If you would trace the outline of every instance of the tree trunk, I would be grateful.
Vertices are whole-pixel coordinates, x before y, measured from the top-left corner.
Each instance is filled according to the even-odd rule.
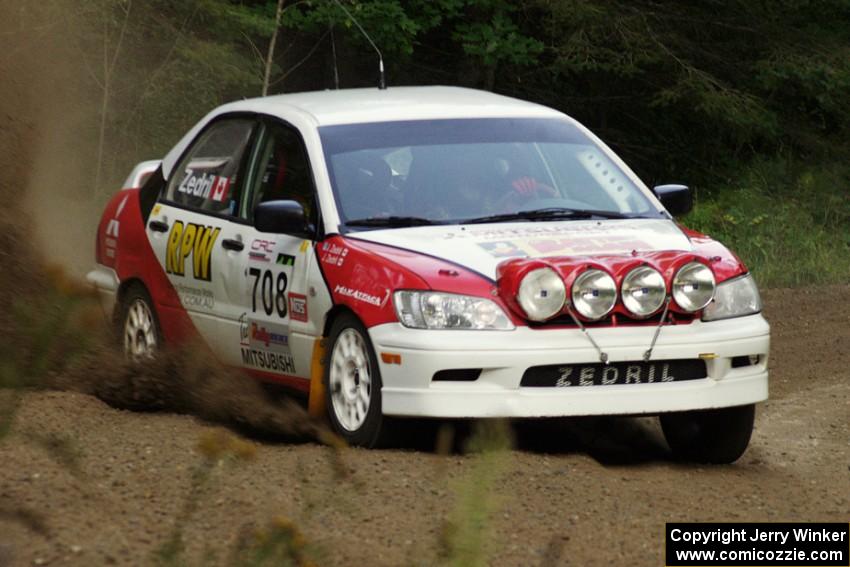
[[[262,96],[267,96],[269,90],[272,66],[274,58],[274,53],[277,41],[285,0],[278,0],[275,21],[275,27],[271,38],[265,63],[265,68],[262,92]]]

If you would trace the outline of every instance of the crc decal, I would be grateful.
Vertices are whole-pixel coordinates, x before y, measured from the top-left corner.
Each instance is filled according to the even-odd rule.
[[[290,354],[270,352],[265,350],[242,347],[241,349],[242,361],[244,365],[256,368],[261,370],[292,374],[296,374],[296,369],[293,358]]]
[[[211,281],[211,259],[213,247],[220,233],[220,228],[189,223],[184,225],[183,221],[175,221],[168,238],[166,250],[166,272],[178,276],[185,276],[187,259],[192,256],[191,270],[195,280]]]
[[[288,296],[289,300],[290,316],[292,321],[308,322],[308,312],[307,297],[303,295],[290,292]]]
[[[178,192],[191,196],[219,202],[224,202],[228,198],[231,185],[231,181],[229,177],[218,176],[211,173],[206,173],[196,174],[194,170],[190,168],[186,170],[186,176],[178,187]]]
[[[276,312],[281,319],[287,316],[287,307],[286,294],[288,283],[287,275],[281,271],[276,277],[271,270],[262,270],[258,268],[250,268],[249,275],[254,278],[252,297],[252,312],[256,313],[260,305],[267,316],[271,316]]]
[[[277,256],[276,264],[286,266],[294,266],[295,262],[295,256],[280,253]]]
[[[389,290],[386,290],[386,294],[383,298],[359,290],[355,290],[341,285],[336,285],[334,292],[340,295],[379,307],[383,307],[389,298],[390,294]]]
[[[180,284],[176,284],[175,288],[180,298],[182,305],[188,309],[199,309],[212,311],[215,307],[215,295],[210,291],[191,287]]]
[[[270,262],[276,243],[272,241],[260,239],[255,239],[251,244],[249,252],[249,256],[251,260],[266,262]]]

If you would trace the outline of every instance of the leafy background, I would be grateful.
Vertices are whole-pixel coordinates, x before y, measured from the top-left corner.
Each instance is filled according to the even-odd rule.
[[[781,286],[847,281],[850,274],[850,0],[643,0],[631,1],[601,0],[342,0],[384,52],[390,85],[451,84],[491,90],[556,107],[582,121],[619,152],[649,185],[682,182],[695,189],[698,205],[686,224],[723,239],[747,261],[764,285]],[[259,95],[340,87],[374,87],[377,83],[377,56],[343,11],[330,0],[51,0],[24,5],[2,0],[15,8],[16,20],[0,25],[0,41],[12,45],[11,55],[46,50],[62,62],[61,78],[76,111],[61,116],[66,129],[92,149],[78,158],[76,190],[99,206],[138,160],[160,157],[204,112],[226,101]],[[18,41],[24,33],[37,39],[24,46]],[[275,50],[270,58],[268,49],[275,33]]]

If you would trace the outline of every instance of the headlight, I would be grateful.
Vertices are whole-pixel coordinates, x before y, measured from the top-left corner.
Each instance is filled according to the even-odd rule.
[[[716,285],[713,272],[706,266],[698,262],[691,262],[680,268],[673,280],[672,292],[677,305],[687,312],[695,312],[706,307],[710,303],[714,296]]]
[[[762,311],[762,302],[755,282],[750,273],[718,284],[714,302],[704,309],[703,321],[711,321],[754,314]]]
[[[666,286],[662,274],[652,267],[646,266],[634,268],[624,279],[622,285],[622,299],[625,306],[631,313],[639,317],[647,317],[653,314],[663,305],[666,295]]]
[[[518,302],[529,318],[534,321],[545,321],[560,312],[566,300],[566,290],[565,285],[560,275],[550,268],[538,268],[528,273],[521,281],[517,296]]]
[[[580,275],[572,285],[572,302],[579,314],[590,320],[597,320],[602,318],[610,312],[616,304],[617,296],[616,284],[613,278],[605,272],[597,269],[589,269]]]
[[[489,330],[513,330],[514,326],[499,306],[489,299],[484,298],[437,292],[419,291],[399,291],[394,294],[394,304],[399,321],[406,327],[421,329],[462,329]]]

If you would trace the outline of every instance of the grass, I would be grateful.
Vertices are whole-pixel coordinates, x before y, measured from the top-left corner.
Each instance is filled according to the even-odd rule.
[[[796,287],[819,284],[837,284],[850,282],[850,167],[844,164],[811,166],[789,159],[763,159],[743,169],[735,185],[716,188],[699,196],[694,211],[683,220],[686,226],[703,232],[724,243],[746,263],[762,287]]]

